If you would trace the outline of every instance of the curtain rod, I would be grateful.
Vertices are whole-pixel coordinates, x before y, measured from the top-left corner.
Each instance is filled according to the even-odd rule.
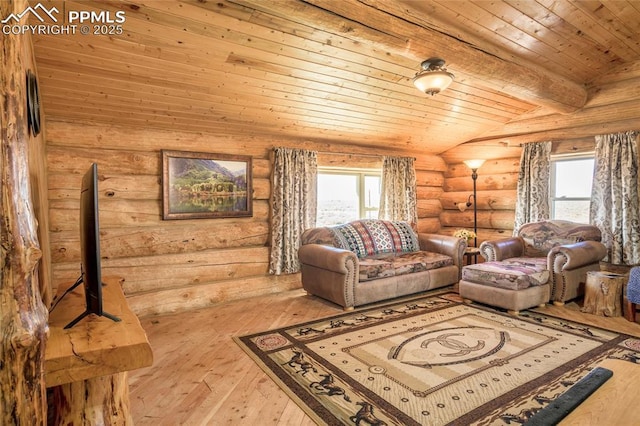
[[[349,155],[367,157],[373,157],[381,159],[385,156],[384,155],[378,154],[370,154],[350,153],[331,152],[325,151],[315,151],[319,154],[338,155]],[[413,160],[417,160],[417,158],[415,157],[409,157],[415,159]]]

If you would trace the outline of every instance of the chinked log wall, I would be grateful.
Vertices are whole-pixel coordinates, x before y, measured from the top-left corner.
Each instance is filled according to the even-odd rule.
[[[487,239],[504,238],[512,235],[514,225],[520,157],[512,157],[514,149],[510,148],[508,158],[501,158],[486,161],[478,171],[477,186],[477,213],[478,245]],[[446,170],[441,200],[443,211],[440,217],[442,227],[440,232],[444,234],[452,234],[456,229],[461,228],[473,229],[474,221],[473,205],[464,212],[460,212],[456,203],[465,203],[473,191],[473,181],[471,177],[471,171],[464,163],[452,162]],[[575,154],[590,152],[594,150],[595,142],[594,136],[553,142],[552,147],[552,155]],[[473,144],[457,146],[454,150],[482,151],[480,157],[484,155],[498,157],[502,148],[482,148],[482,143],[471,149]]]
[[[139,316],[199,308],[234,299],[301,287],[299,274],[273,276],[268,274],[269,244],[269,203],[272,147],[277,146],[296,146],[291,142],[250,137],[207,135],[199,133],[130,128],[47,120],[47,153],[53,282],[55,287],[67,286],[77,279],[80,269],[78,207],[81,176],[95,160],[99,166],[101,249],[103,275],[119,276],[131,307]],[[248,155],[252,156],[253,168],[254,209],[252,218],[236,218],[163,221],[161,217],[161,149]],[[416,157],[418,187],[419,231],[438,232],[440,228],[441,196],[446,165],[440,156],[390,152],[386,155],[412,155]],[[357,149],[345,145],[304,143],[304,148],[319,150],[319,165],[358,167],[380,167],[381,161],[369,155],[358,155]]]
[[[487,239],[499,238],[511,235],[513,231],[517,181],[520,157],[491,160],[487,160],[478,171],[478,177],[476,182],[477,194],[477,214],[478,244]],[[449,165],[445,173],[444,192],[441,199],[443,210],[440,219],[442,226],[441,233],[452,235],[457,228],[474,229],[474,212],[473,205],[462,212],[458,209],[457,203],[466,203],[469,197],[473,192],[473,181],[471,177],[471,170],[463,163],[455,163]]]

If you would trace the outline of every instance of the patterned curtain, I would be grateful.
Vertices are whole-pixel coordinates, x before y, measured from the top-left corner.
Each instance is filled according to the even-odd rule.
[[[623,264],[632,265],[640,263],[640,220],[638,192],[638,151],[637,142],[638,132],[629,131],[624,133],[596,136],[595,163],[590,209],[590,222],[598,227],[602,233],[602,241],[609,249],[608,261],[615,264]]]
[[[415,230],[417,225],[416,177],[414,166],[414,158],[402,157],[385,157],[383,159],[382,180],[381,197],[379,215],[379,219],[403,221],[407,221]]]
[[[272,218],[271,235],[271,247],[269,273],[277,275],[298,272],[300,268],[297,252],[301,242],[301,236],[305,229],[315,227],[317,204],[317,153],[312,151],[284,148],[276,148],[272,179],[271,214]]]
[[[516,235],[519,228],[524,224],[549,219],[550,214],[549,199],[550,156],[552,146],[552,142],[541,142],[537,143],[528,143],[524,145],[521,156],[519,173],[517,185],[517,194],[514,229],[513,234]]]

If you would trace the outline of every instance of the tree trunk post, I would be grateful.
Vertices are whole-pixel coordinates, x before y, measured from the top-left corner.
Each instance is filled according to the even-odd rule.
[[[42,301],[39,289],[37,269],[41,254],[37,237],[37,228],[29,183],[28,151],[29,131],[27,127],[25,69],[23,54],[24,43],[31,43],[28,35],[6,35],[0,32],[0,46],[2,61],[0,68],[0,170],[1,183],[0,214],[0,328],[2,335],[0,343],[0,425],[46,425],[46,393],[44,377],[45,345],[48,333],[48,313]],[[21,13],[28,5],[26,0],[5,0],[0,2],[0,16],[5,17],[12,13]]]
[[[133,424],[130,409],[128,378],[127,371],[111,375],[103,376],[53,387],[53,395],[52,402],[53,410],[52,417],[54,425],[71,425],[82,424],[87,425],[124,426]]]

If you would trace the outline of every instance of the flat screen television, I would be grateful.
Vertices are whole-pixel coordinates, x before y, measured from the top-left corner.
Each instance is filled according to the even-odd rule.
[[[121,320],[117,317],[108,313],[103,310],[101,268],[98,199],[98,175],[97,164],[93,163],[82,179],[80,202],[80,238],[81,260],[81,274],[70,290],[83,283],[86,305],[85,311],[63,328],[71,328],[81,320],[91,314],[107,317],[115,321]]]

